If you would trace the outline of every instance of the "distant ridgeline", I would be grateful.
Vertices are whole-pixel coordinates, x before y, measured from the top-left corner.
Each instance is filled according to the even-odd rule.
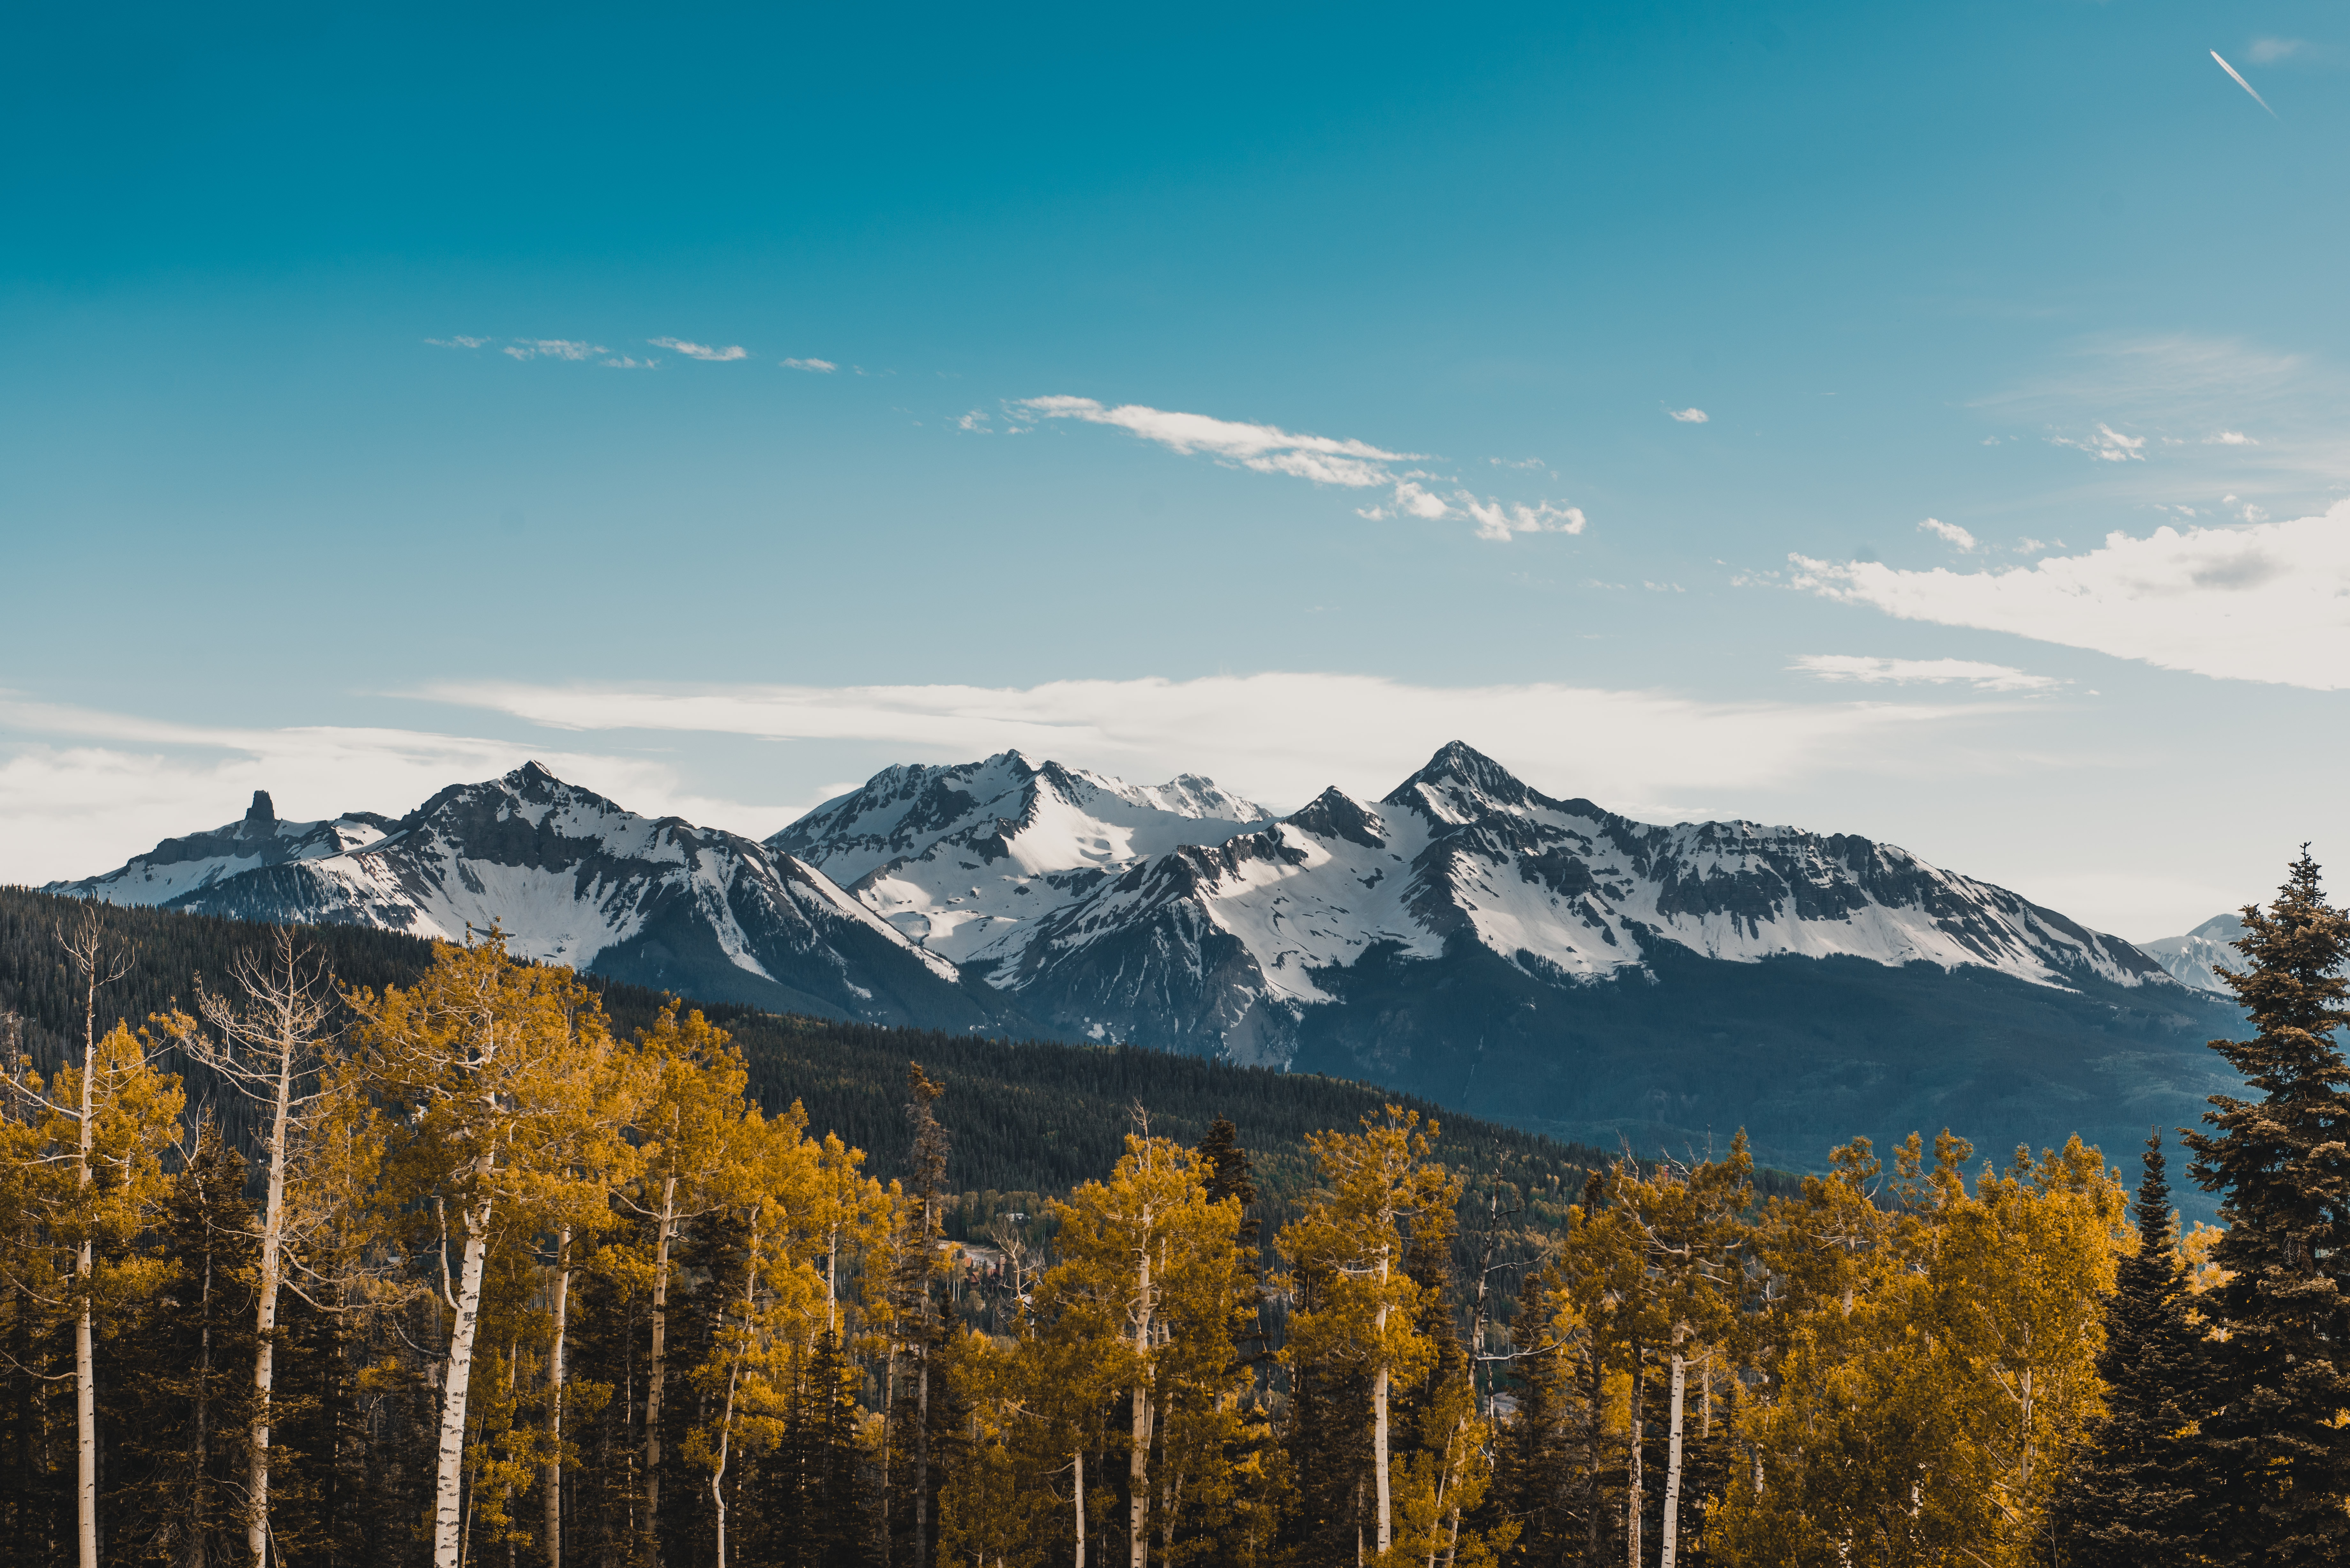
[[[938,1113],[952,1137],[948,1181],[964,1198],[950,1218],[950,1231],[975,1230],[993,1213],[1068,1189],[1111,1169],[1139,1106],[1154,1132],[1196,1145],[1217,1116],[1229,1118],[1257,1167],[1263,1220],[1276,1227],[1311,1180],[1306,1135],[1351,1127],[1387,1103],[1399,1102],[1441,1121],[1439,1157],[1481,1183],[1501,1176],[1555,1223],[1610,1153],[1449,1112],[1420,1098],[1358,1083],[1128,1046],[1089,1046],[850,1023],[721,1004],[702,1007],[745,1054],[753,1095],[771,1115],[801,1102],[815,1133],[832,1131],[868,1154],[868,1172],[885,1180],[904,1174],[906,1069],[915,1060],[948,1088]],[[20,889],[0,889],[0,1014],[19,1014],[26,1047],[46,1074],[78,1048],[82,1002],[57,941],[57,928],[94,908],[109,941],[131,950],[132,971],[100,993],[99,1028],[191,1002],[196,974],[216,986],[266,928],[227,919],[106,905]],[[430,964],[431,944],[402,934],[348,925],[307,927],[303,935],[345,988],[411,984]],[[191,1106],[209,1106],[233,1140],[252,1148],[252,1106],[174,1054],[165,1066],[186,1076]],[[623,1036],[651,1022],[664,1000],[660,992],[588,976]],[[1795,1178],[1762,1170],[1756,1184],[1762,1194],[1794,1191]]]

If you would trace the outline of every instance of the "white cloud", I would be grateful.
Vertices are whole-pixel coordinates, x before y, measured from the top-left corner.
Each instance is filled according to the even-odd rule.
[[[269,790],[281,818],[308,821],[358,809],[400,815],[448,784],[494,777],[535,757],[560,775],[644,813],[677,815],[748,831],[771,832],[791,820],[803,805],[754,806],[696,794],[665,764],[502,740],[390,729],[345,727],[246,728],[190,725],[26,701],[0,691],[0,819],[10,826],[0,837],[0,882],[38,883],[106,871],[162,840],[242,818],[255,789]]]
[[[1701,409],[1692,406],[1685,409],[1667,410],[1669,418],[1678,422],[1693,423],[1709,423],[1710,416]]]
[[[604,358],[601,363],[608,367],[624,369],[649,369],[658,367],[659,359],[652,358],[639,359],[630,356],[621,355]]]
[[[582,340],[537,340],[518,338],[502,348],[503,353],[524,362],[539,357],[571,361],[584,360],[609,352],[605,347]]]
[[[991,433],[985,429],[989,417],[986,412],[976,408],[955,420],[956,426],[963,431]]]
[[[1832,563],[1795,556],[1792,585],[1844,602],[1868,605],[1902,618],[1997,630],[2210,676],[2330,690],[2350,687],[2350,499],[2316,516],[2239,526],[2159,528],[2144,540],[2116,532],[2092,552],[1993,572],[1902,571],[1875,562]]]
[[[2305,40],[2264,36],[2254,39],[2248,51],[2249,57],[2255,63],[2271,64],[2290,57],[2305,47]]]
[[[1521,460],[1506,460],[1497,457],[1488,457],[1489,465],[1503,469],[1527,471],[1547,469],[1545,462],[1538,457],[1531,457]]]
[[[426,344],[433,346],[471,349],[481,348],[492,340],[486,337],[457,335],[446,339],[425,339]]]
[[[1945,523],[1929,516],[1917,524],[1918,530],[1940,538],[1962,552],[1972,552],[1980,548],[1975,536],[1962,526]]]
[[[827,374],[834,373],[838,368],[836,363],[820,358],[786,358],[779,362],[781,366],[810,372]]]
[[[1286,473],[1325,483],[1364,489],[1393,483],[1393,477],[1381,464],[1419,460],[1423,454],[1388,451],[1363,441],[1296,434],[1268,425],[1225,421],[1208,416],[1159,410],[1139,405],[1106,407],[1091,398],[1049,396],[1021,400],[1016,406],[1041,418],[1070,419],[1118,427],[1185,455],[1203,452],[1259,472]]]
[[[418,695],[489,708],[557,729],[697,732],[814,742],[885,742],[906,755],[964,761],[1009,747],[1141,780],[1201,771],[1252,797],[1295,806],[1334,782],[1363,799],[1377,798],[1451,738],[1480,746],[1550,794],[1599,798],[1614,808],[1670,820],[1733,810],[1739,793],[1803,776],[1847,771],[1899,771],[1919,764],[1915,747],[1887,739],[1982,712],[1982,708],[1862,701],[1794,704],[1705,702],[1661,692],[1595,690],[1552,684],[1440,688],[1341,673],[1273,673],[1191,680],[1071,680],[1023,689],[957,686],[640,688],[552,687],[486,682],[440,684]]]
[[[747,358],[747,350],[740,346],[715,347],[673,337],[647,340],[654,346],[666,348],[693,359],[711,362],[726,362]]]
[[[1479,499],[1464,488],[1442,495],[1419,482],[1434,476],[1414,470],[1399,474],[1388,465],[1425,460],[1427,454],[1387,450],[1360,441],[1297,434],[1276,427],[1132,405],[1107,407],[1090,398],[1049,395],[1010,404],[1014,412],[1042,419],[1069,419],[1118,427],[1186,456],[1201,453],[1257,472],[1284,474],[1350,489],[1392,488],[1391,502],[1357,509],[1358,514],[1376,521],[1401,514],[1432,521],[1455,518],[1476,521],[1476,537],[1503,541],[1521,532],[1581,533],[1587,522],[1580,509],[1544,501],[1529,504]]]
[[[2059,679],[2031,674],[2014,667],[1957,659],[1915,659],[1846,655],[1809,655],[1798,657],[1789,668],[1828,680],[1872,684],[1948,683],[1965,682],[1979,690],[1999,692],[2051,691],[2065,683]]]
[[[1585,531],[1587,520],[1580,508],[1539,503],[1532,506],[1491,501],[1481,504],[1463,491],[1458,493],[1462,506],[1477,522],[1476,537],[1504,542],[1515,534],[1554,532],[1574,535]]]
[[[2222,431],[2209,440],[2206,444],[2219,444],[2233,446],[2260,445],[2259,441],[2241,431]]]
[[[2050,443],[2084,452],[2101,461],[2109,462],[2144,461],[2145,438],[2127,436],[2115,431],[2108,424],[2098,422],[2095,435],[2086,438],[2048,437]]]

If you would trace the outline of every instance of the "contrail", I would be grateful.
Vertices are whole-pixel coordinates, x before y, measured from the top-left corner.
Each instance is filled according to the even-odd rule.
[[[2211,50],[2211,57],[2231,78],[2258,102],[2273,118],[2278,118],[2274,111],[2243,77],[2216,51]]]

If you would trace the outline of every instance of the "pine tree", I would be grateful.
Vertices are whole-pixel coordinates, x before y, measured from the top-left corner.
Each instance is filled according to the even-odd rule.
[[[2103,1314],[2106,1341],[2096,1366],[2106,1388],[2106,1410],[2060,1491],[2056,1505],[2059,1532],[2070,1568],[2169,1568],[2189,1563],[2185,1542],[2194,1501],[2185,1433],[2194,1421],[2197,1338],[2187,1316],[2187,1280],[2176,1248],[2177,1231],[2158,1128],[2148,1138],[2133,1212],[2139,1248],[2118,1263],[2116,1289]]]
[[[2206,1345],[2212,1389],[2197,1448],[2208,1472],[2199,1515],[2205,1550],[2218,1562],[2289,1564],[2340,1562],[2350,1547],[2350,1431],[2339,1419],[2350,1398],[2350,1071],[2334,1033],[2350,1019],[2344,964],[2350,952],[2350,918],[2324,901],[2318,867],[2304,848],[2271,908],[2244,909],[2243,971],[2221,975],[2248,1011],[2253,1039],[2211,1043],[2259,1097],[2213,1096],[2208,1133],[2188,1133],[2197,1182],[2220,1197],[2224,1232],[2212,1257],[2230,1275],[2204,1302],[2224,1332]]]

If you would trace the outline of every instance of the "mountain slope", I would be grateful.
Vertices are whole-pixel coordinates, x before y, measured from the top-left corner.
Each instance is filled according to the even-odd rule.
[[[1307,1011],[1337,1002],[1336,977],[1374,950],[1395,961],[1435,961],[1465,941],[1555,987],[1654,978],[1651,957],[1661,946],[1738,963],[1787,956],[1859,958],[1885,965],[1980,966],[2038,985],[2172,986],[2168,975],[2134,948],[1991,885],[1941,871],[1890,845],[1740,822],[1648,826],[1581,801],[1545,797],[1465,745],[1451,744],[1372,808],[1332,789],[1291,817],[1214,845],[1187,846],[1101,882],[1043,916],[995,983],[1015,990],[1033,1015],[1075,1032],[1232,1054],[1247,1061],[1285,1062]]]
[[[2141,950],[2152,957],[2177,981],[2192,989],[2231,999],[2233,993],[2216,973],[2219,967],[2241,970],[2244,958],[2231,945],[2246,929],[2239,915],[2226,912],[2206,921],[2183,935],[2139,944]]]
[[[1273,815],[1194,774],[1160,785],[1140,785],[1007,751],[976,763],[948,766],[903,765],[884,770],[857,792],[834,799],[766,841],[768,847],[803,858],[850,889],[912,941],[959,964],[983,967],[1016,962],[1040,919],[1081,899],[1126,868],[1181,846],[1218,843]]]
[[[1373,805],[1333,789],[1285,819],[1093,873],[968,959],[1042,1024],[1063,1033],[1375,1081],[1565,1137],[1681,1147],[1749,1125],[1765,1157],[1808,1167],[1855,1131],[1881,1138],[1950,1125],[1992,1150],[2057,1142],[2075,1129],[2126,1148],[2152,1119],[2180,1126],[2233,1084],[2203,1042],[2233,1027],[2233,1016],[2134,948],[1997,887],[1943,871],[1889,844],[1742,822],[1654,826],[1531,789],[1488,758],[1456,742]],[[889,862],[838,839],[847,813],[798,823],[777,839],[815,858],[863,852],[871,869],[855,887],[879,912],[891,909]]]
[[[52,885],[48,891],[250,919],[356,924],[452,940],[498,923],[520,954],[700,997],[869,1022],[961,1028],[997,1026],[1014,1014],[1003,997],[962,983],[954,966],[921,950],[806,863],[735,835],[633,814],[532,763],[494,781],[447,788],[400,820],[359,815],[319,824],[276,823],[261,795],[244,822],[165,844],[106,876]]]

